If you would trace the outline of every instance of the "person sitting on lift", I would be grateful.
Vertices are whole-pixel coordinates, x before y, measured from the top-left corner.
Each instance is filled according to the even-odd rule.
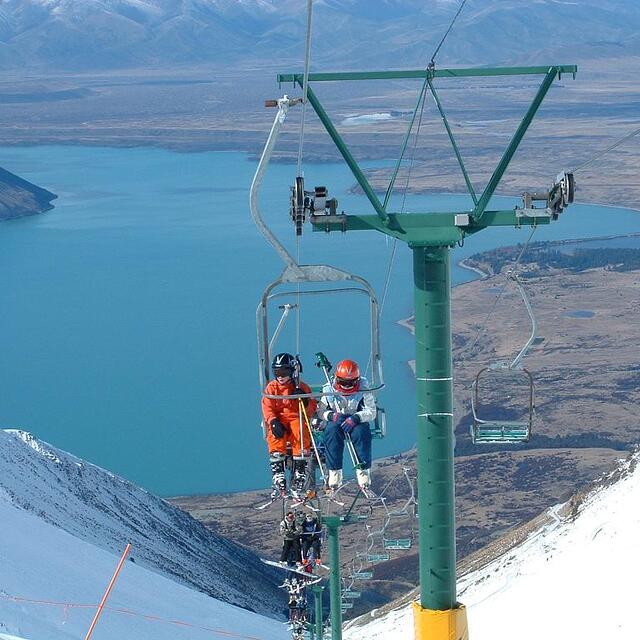
[[[313,562],[319,566],[321,563],[320,555],[321,553],[321,538],[322,528],[317,516],[311,513],[307,513],[302,524],[301,539],[302,561],[305,566]]]
[[[323,394],[318,407],[318,413],[326,423],[324,434],[325,455],[329,473],[328,484],[330,493],[338,489],[343,483],[343,454],[346,437],[351,439],[355,456],[356,473],[358,484],[365,494],[370,494],[371,443],[372,439],[369,423],[375,419],[377,411],[374,395],[368,391],[360,391],[368,386],[367,380],[361,376],[358,364],[352,360],[345,359],[337,364],[332,382],[324,385]]]
[[[281,564],[295,567],[300,560],[300,536],[301,530],[292,511],[289,511],[280,523],[280,534],[283,539],[283,545],[280,560]]]
[[[266,436],[272,474],[273,487],[272,498],[287,496],[285,468],[288,442],[291,446],[291,452],[294,459],[292,486],[294,497],[300,497],[304,490],[306,478],[306,466],[310,451],[310,437],[304,414],[301,410],[298,395],[311,393],[311,388],[299,379],[298,372],[300,368],[299,360],[288,353],[279,353],[273,358],[272,367],[274,378],[266,386],[262,400],[262,410],[264,422],[267,428]],[[312,398],[304,398],[305,414],[310,418],[316,410],[317,402]],[[265,397],[270,396],[291,396],[291,398],[276,399]]]

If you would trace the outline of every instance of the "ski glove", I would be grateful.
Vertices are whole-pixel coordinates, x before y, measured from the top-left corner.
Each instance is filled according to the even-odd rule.
[[[312,419],[311,424],[312,428],[316,431],[323,431],[326,427],[326,422],[317,417]]]
[[[285,428],[283,424],[275,417],[270,424],[271,432],[275,438],[280,439],[284,436],[285,432]]]
[[[340,425],[342,429],[346,434],[350,434],[353,430],[361,421],[360,417],[356,414],[346,417],[344,421]]]
[[[326,421],[335,423],[338,426],[342,425],[342,424],[347,417],[345,414],[339,413],[335,411],[326,411],[323,417]]]
[[[291,392],[290,396],[297,396],[306,394],[307,392],[303,389],[299,387],[297,387]],[[307,405],[308,407],[309,398],[303,398],[301,399],[306,409]]]

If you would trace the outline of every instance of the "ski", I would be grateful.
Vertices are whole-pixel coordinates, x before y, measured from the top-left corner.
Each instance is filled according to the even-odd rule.
[[[328,501],[343,507],[345,506],[345,502],[338,500],[335,496],[349,483],[344,483],[333,490],[328,489],[323,497]]]
[[[277,495],[271,495],[269,501],[254,506],[253,508],[260,511],[266,509],[279,500],[285,500],[289,498],[290,494],[284,489],[280,489],[280,493]]]
[[[319,508],[315,507],[310,503],[308,498],[298,498],[293,501],[289,506],[293,509],[300,507],[306,508],[316,513],[320,512]]]
[[[379,496],[370,489],[371,488],[365,487],[367,488],[360,487],[360,491],[369,504],[371,506],[377,503],[382,503],[384,499]]]
[[[276,502],[282,498],[281,496],[277,496],[277,497],[270,499],[268,502],[254,506],[254,509],[258,510],[262,510],[266,509]]]
[[[281,564],[281,563],[261,558],[261,560],[264,564],[278,568],[295,573],[304,577],[308,579],[307,585],[314,584],[321,581],[323,578],[299,569],[296,567],[290,567],[290,566]]]
[[[263,510],[269,507],[273,504],[279,500],[284,500],[288,497],[287,493],[282,493],[275,496],[270,497],[269,501],[254,506],[254,509],[259,510]]]

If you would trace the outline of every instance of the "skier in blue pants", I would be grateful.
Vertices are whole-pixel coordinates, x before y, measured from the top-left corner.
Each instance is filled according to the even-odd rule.
[[[337,366],[331,384],[326,384],[323,388],[323,395],[318,408],[318,413],[326,423],[324,434],[325,455],[329,474],[328,483],[330,492],[337,490],[343,482],[343,459],[346,436],[351,438],[357,459],[356,476],[359,485],[366,494],[370,488],[370,470],[372,458],[371,449],[371,432],[369,423],[375,419],[377,411],[374,396],[370,391],[360,391],[367,388],[368,382],[360,373],[357,363],[351,360],[342,360]]]

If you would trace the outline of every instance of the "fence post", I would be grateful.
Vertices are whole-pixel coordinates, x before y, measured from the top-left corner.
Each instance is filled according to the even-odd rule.
[[[103,610],[107,600],[126,559],[131,547],[131,543],[127,543],[121,558],[111,579],[99,605],[89,629],[85,637],[85,640],[90,640],[92,634],[99,618]]]

